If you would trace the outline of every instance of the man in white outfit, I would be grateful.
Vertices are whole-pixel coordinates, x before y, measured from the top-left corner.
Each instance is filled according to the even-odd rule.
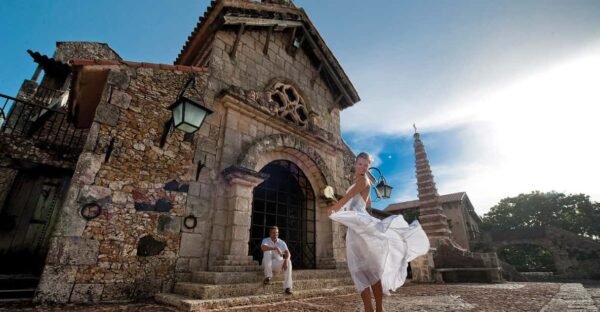
[[[283,286],[285,290],[285,294],[291,294],[292,282],[292,267],[289,250],[285,242],[278,238],[279,232],[278,227],[274,226],[270,228],[270,237],[264,238],[261,244],[261,249],[263,252],[263,257],[262,264],[264,268],[264,276],[265,274],[264,284],[268,285],[273,275],[273,271],[278,272],[283,271],[284,278],[284,282]]]

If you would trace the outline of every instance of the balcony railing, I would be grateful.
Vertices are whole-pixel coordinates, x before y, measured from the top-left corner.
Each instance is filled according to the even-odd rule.
[[[42,86],[38,86],[33,96],[32,101],[34,103],[39,104],[43,106],[48,106],[53,107],[61,98],[62,100],[63,95],[68,94],[68,91],[59,90],[48,88]]]
[[[62,107],[58,105],[51,107],[0,94],[0,134],[9,134],[14,136],[23,137],[33,140],[34,144],[39,147],[58,151],[65,153],[79,152],[87,135],[87,129],[76,129],[73,124],[67,121],[66,108]]]

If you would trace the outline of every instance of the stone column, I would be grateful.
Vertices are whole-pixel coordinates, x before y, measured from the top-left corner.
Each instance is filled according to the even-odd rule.
[[[225,193],[225,211],[226,217],[224,250],[222,258],[217,260],[215,264],[212,268],[213,271],[232,271],[226,267],[235,266],[240,266],[245,267],[244,271],[259,269],[251,256],[248,255],[248,244],[250,237],[251,217],[252,211],[251,206],[253,198],[253,189],[267,178],[268,175],[259,173],[253,170],[237,166],[231,166],[224,169],[222,173],[228,183],[228,187]]]
[[[412,280],[415,282],[441,282],[441,280],[434,280],[435,277],[433,273],[434,265],[433,255],[433,251],[431,250],[426,254],[416,258],[410,262],[412,273]]]

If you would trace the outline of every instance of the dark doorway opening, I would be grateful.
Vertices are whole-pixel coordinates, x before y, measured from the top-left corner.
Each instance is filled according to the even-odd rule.
[[[62,170],[43,168],[38,168],[32,169],[20,169],[16,175],[4,204],[0,209],[0,274],[31,274],[36,276],[40,275],[44,265],[50,236],[57,218],[64,195],[69,184],[72,173]]]
[[[314,269],[316,265],[315,220],[315,197],[310,184],[304,173],[292,162],[285,160],[276,160],[265,166],[260,172],[268,174],[269,178],[255,188],[253,194],[252,212],[249,247],[249,252],[255,260],[262,261],[262,252],[260,248],[261,241],[269,235],[269,227],[276,225],[279,229],[279,237],[284,240],[290,250],[293,269]]]

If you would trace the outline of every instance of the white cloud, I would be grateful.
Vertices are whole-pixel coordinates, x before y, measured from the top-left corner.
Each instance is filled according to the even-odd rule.
[[[344,114],[342,123],[348,132],[357,129],[371,129],[371,136],[386,134],[407,135],[412,132],[411,125],[416,120],[421,132],[430,133],[450,129],[463,128],[471,131],[458,131],[459,158],[441,157],[442,163],[432,163],[440,194],[465,190],[481,215],[502,198],[536,190],[589,194],[594,201],[600,201],[600,189],[597,181],[600,176],[600,145],[598,141],[600,130],[600,44],[574,57],[555,66],[500,86],[484,87],[465,86],[461,96],[440,101],[423,91],[423,100],[399,107],[403,99],[391,90],[369,99],[368,105],[359,105]],[[427,105],[411,105],[426,100],[432,100]],[[458,151],[447,150],[448,155]]]
[[[486,201],[483,194],[494,194],[512,197],[518,193],[535,190],[585,193],[591,195],[594,200],[600,201],[600,190],[596,181],[600,173],[600,146],[596,143],[600,132],[600,52],[599,46],[576,58],[486,95],[467,104],[465,112],[471,110],[473,119],[488,124],[492,130],[488,136],[481,136],[478,143],[472,147],[471,153],[475,153],[482,148],[493,149],[493,153],[486,153],[487,158],[479,162],[485,175],[471,175],[466,178],[466,185],[475,188],[487,187],[479,194],[472,194],[482,202]]]

